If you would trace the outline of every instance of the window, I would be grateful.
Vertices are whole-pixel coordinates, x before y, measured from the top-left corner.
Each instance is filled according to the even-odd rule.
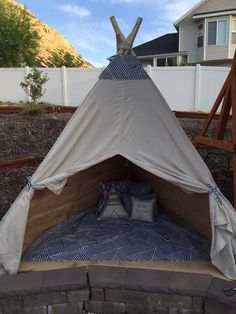
[[[152,59],[141,59],[141,62],[143,66],[152,65]]]
[[[232,23],[232,44],[236,44],[236,20],[233,20]]]
[[[167,60],[167,66],[177,66],[177,57],[168,57]]]
[[[208,45],[216,45],[216,40],[217,26],[217,22],[209,22],[208,25]]]
[[[197,27],[197,46],[198,48],[203,47],[203,24],[199,24]]]
[[[185,55],[177,57],[162,57],[157,58],[157,66],[182,66],[187,64],[187,56]]]
[[[157,61],[157,66],[166,66],[166,58],[158,58]]]
[[[225,45],[227,42],[227,20],[218,20],[216,21],[208,22],[208,45]]]
[[[157,58],[157,66],[177,66],[177,57],[166,57],[164,58]]]

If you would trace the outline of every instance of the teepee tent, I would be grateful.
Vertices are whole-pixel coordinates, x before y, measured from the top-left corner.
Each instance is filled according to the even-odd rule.
[[[91,91],[75,113],[50,151],[0,223],[0,264],[9,273],[17,272],[20,264],[22,252],[35,239],[46,230],[74,214],[98,203],[98,185],[100,181],[121,179],[128,176],[132,179],[151,183],[164,210],[179,223],[189,226],[211,241],[211,262],[229,278],[236,279],[235,253],[236,249],[236,215],[233,208],[217,187],[208,169],[187,137],[161,94],[144,70],[136,57],[132,55],[132,43],[138,27],[134,28],[133,34],[126,38],[116,26],[118,54],[110,58],[110,62]]]

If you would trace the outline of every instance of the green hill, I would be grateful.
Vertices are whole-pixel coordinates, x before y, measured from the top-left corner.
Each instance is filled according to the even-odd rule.
[[[77,61],[80,65],[80,67],[93,67],[90,63],[80,56],[80,55],[72,45],[57,31],[53,28],[49,26],[35,17],[32,12],[26,9],[28,13],[30,18],[30,22],[32,29],[37,31],[40,37],[37,58],[39,65],[46,67],[53,66],[58,66],[61,59],[65,57],[69,61],[72,59]],[[24,10],[25,8],[24,6],[16,1],[12,0],[0,0],[0,6],[3,1],[6,5],[9,5],[9,11],[11,7],[13,3],[19,10]]]

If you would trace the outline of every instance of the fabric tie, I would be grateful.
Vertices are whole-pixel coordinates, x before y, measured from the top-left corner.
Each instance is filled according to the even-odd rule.
[[[207,184],[208,188],[209,188],[208,192],[209,196],[213,195],[217,201],[218,204],[222,205],[223,203],[221,199],[220,192],[220,191],[217,185],[214,186],[210,184]]]
[[[32,183],[32,177],[31,176],[27,176],[27,185],[30,191],[31,188],[34,192],[35,191],[38,190],[36,188]]]

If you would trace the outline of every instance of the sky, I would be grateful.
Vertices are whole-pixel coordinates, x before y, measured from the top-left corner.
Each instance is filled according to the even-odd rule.
[[[57,30],[69,41],[84,58],[90,62],[96,67],[102,67],[108,63],[107,58],[115,54],[116,50],[116,42],[114,33],[109,17],[115,15],[121,30],[126,37],[130,33],[135,23],[138,16],[142,17],[143,21],[140,28],[133,47],[168,33],[176,31],[173,25],[173,23],[200,1],[198,0],[44,0],[20,0],[19,2],[26,6],[36,17]]]

